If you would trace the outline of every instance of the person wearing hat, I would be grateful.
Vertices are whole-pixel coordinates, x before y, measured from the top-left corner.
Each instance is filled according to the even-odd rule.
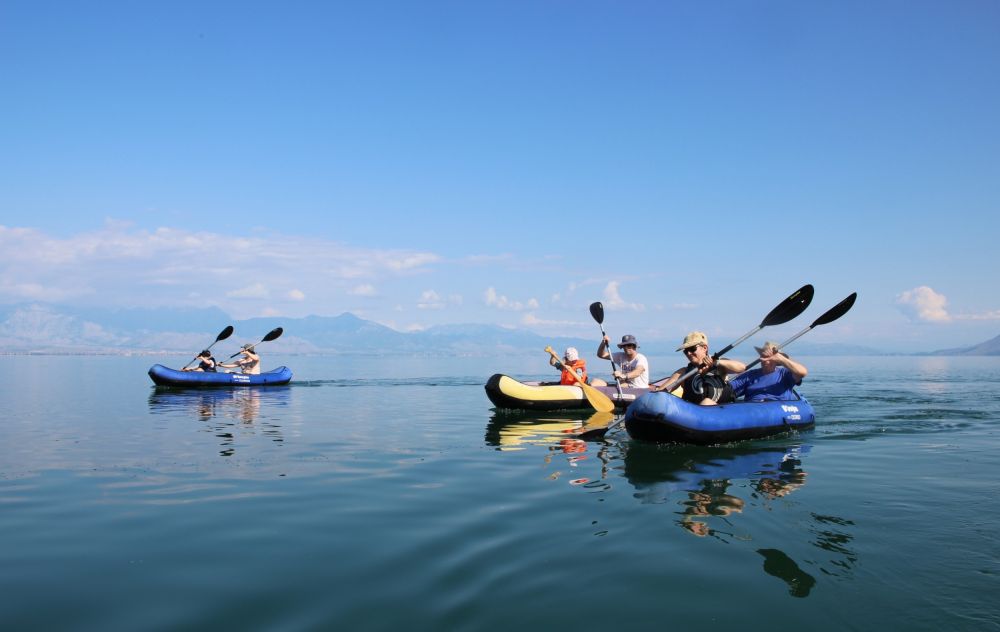
[[[583,383],[588,383],[588,379],[585,360],[579,358],[579,354],[577,349],[573,347],[567,347],[564,353],[563,361],[559,362],[555,357],[550,357],[550,364],[561,371],[560,384],[565,385],[577,385],[577,381],[573,376],[574,372]]]
[[[198,356],[199,362],[198,366],[190,368],[185,367],[182,371],[209,372],[218,372],[216,367],[217,363],[209,350],[202,350]]]
[[[635,388],[648,388],[650,370],[647,357],[637,351],[639,346],[634,335],[625,335],[617,346],[623,350],[609,355],[610,338],[605,334],[597,350],[597,356],[603,359],[611,358],[618,368],[614,373],[614,377],[622,387]],[[594,386],[603,386],[608,384],[602,380],[595,378],[591,381]]]
[[[735,401],[735,396],[725,380],[727,376],[745,371],[746,367],[744,363],[726,358],[713,359],[710,353],[707,335],[700,331],[693,331],[687,334],[677,350],[683,352],[688,361],[686,366],[678,370],[667,379],[652,386],[651,391],[659,391],[696,367],[699,370],[683,382],[683,400],[702,405],[713,405],[719,403],[729,403]]]
[[[247,374],[256,375],[260,374],[260,357],[256,354],[255,349],[253,344],[247,343],[242,346],[240,351],[241,357],[237,359],[232,363],[219,363],[219,366],[226,368],[239,368],[243,374]]]
[[[733,378],[729,383],[736,397],[742,396],[745,401],[779,401],[800,399],[793,389],[798,386],[807,374],[806,367],[779,350],[777,344],[769,341],[760,347],[754,347],[760,358],[760,367],[745,372]]]

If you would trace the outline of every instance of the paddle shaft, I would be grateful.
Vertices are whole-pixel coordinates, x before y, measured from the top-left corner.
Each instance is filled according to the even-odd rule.
[[[609,347],[608,350],[609,358],[612,368],[612,378],[613,376],[619,397],[620,399],[623,394],[621,384],[618,378],[615,374],[618,370],[613,357],[613,353]],[[602,342],[607,336],[604,330],[602,323],[599,323],[602,334]]]
[[[229,337],[233,332],[233,327],[230,325],[225,328],[217,337],[205,350],[210,350],[216,343]],[[185,369],[200,358],[200,354],[193,359],[193,360],[188,362],[184,367]]]
[[[851,309],[857,297],[856,291],[819,317],[810,325],[777,346],[777,350],[780,350],[794,341],[815,327],[832,322],[838,319]],[[747,371],[761,362],[760,357],[746,366]]]
[[[599,302],[595,302],[590,305],[589,310],[593,318],[599,325],[602,335],[602,344],[607,335],[603,327],[604,313],[603,303]],[[612,367],[612,376],[614,377],[617,390],[620,400],[623,395],[620,382],[617,376],[614,375],[617,369],[617,367],[609,347],[609,357]]]
[[[272,341],[280,337],[283,332],[283,328],[279,327],[273,330],[264,336],[261,341],[248,348],[255,351],[256,344],[260,344],[264,342]],[[234,358],[242,353],[242,349],[240,352],[235,353],[230,356],[230,359]]]

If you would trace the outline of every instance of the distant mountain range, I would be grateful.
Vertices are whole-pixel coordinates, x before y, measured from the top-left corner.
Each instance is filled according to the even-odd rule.
[[[464,324],[438,326],[417,332],[401,332],[346,312],[336,317],[311,316],[303,318],[258,318],[236,321],[217,308],[193,309],[73,309],[40,304],[0,306],[0,353],[130,354],[194,353],[208,345],[227,324],[235,325],[235,335],[214,347],[224,353],[236,350],[241,343],[258,341],[274,327],[284,327],[284,335],[267,345],[273,352],[299,354],[376,354],[489,356],[537,353],[549,344],[560,353],[566,346],[576,346],[585,357],[593,354],[600,337],[586,338],[541,336],[531,332],[492,325]],[[886,355],[877,349],[845,344],[816,344],[797,342],[791,351],[796,355]],[[974,347],[936,351],[928,355],[1000,355],[999,336]],[[641,341],[643,352],[649,355],[670,355],[675,354],[676,342]]]
[[[1000,355],[1000,335],[989,340],[969,347],[948,349],[936,351],[929,354],[938,356],[947,355],[995,356],[993,355]]]

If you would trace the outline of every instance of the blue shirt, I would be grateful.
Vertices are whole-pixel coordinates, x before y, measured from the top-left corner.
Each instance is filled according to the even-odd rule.
[[[760,401],[793,400],[799,399],[791,389],[801,383],[791,371],[782,366],[778,366],[770,373],[763,373],[762,369],[758,368],[747,371],[733,378],[729,383],[733,390],[736,397],[744,397],[745,401]]]

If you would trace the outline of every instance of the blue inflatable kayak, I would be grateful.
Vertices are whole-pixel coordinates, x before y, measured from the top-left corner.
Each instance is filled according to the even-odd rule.
[[[624,424],[629,435],[635,439],[663,443],[717,444],[765,437],[791,431],[812,428],[815,423],[814,409],[801,395],[797,401],[740,402],[715,406],[700,406],[663,392],[644,394],[628,407],[624,419]]]
[[[244,386],[267,385],[281,385],[289,383],[292,377],[292,371],[285,366],[255,375],[236,373],[187,371],[180,371],[157,364],[149,369],[148,373],[153,382],[158,385],[165,386],[195,387],[210,386]]]

